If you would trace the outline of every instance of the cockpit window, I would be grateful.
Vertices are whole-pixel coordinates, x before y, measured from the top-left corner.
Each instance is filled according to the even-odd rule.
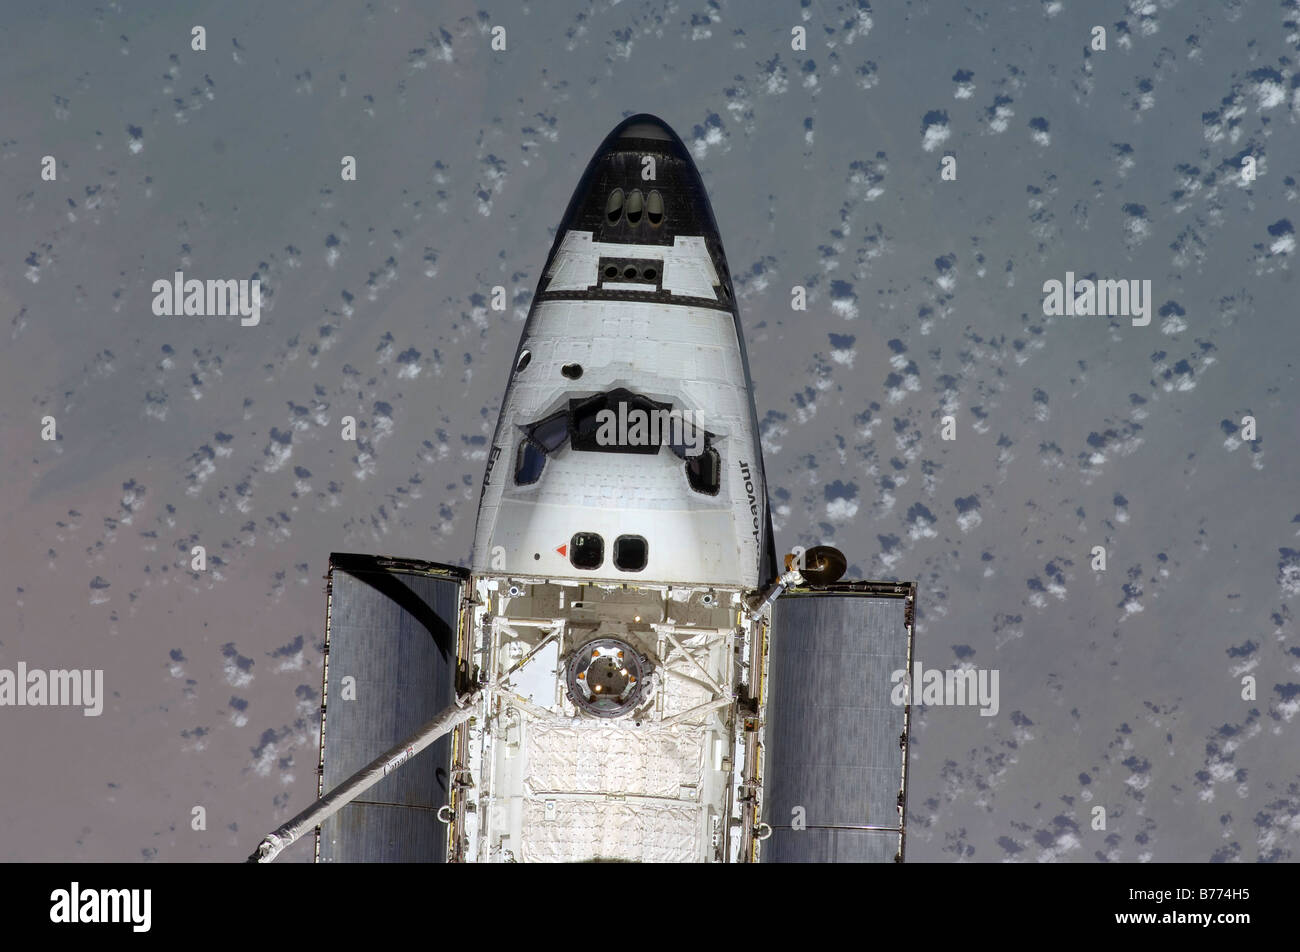
[[[603,538],[598,534],[581,532],[573,535],[568,550],[571,563],[576,568],[587,570],[598,569],[603,562]]]
[[[710,435],[705,431],[688,420],[683,419],[677,428],[670,430],[668,445],[670,449],[679,459],[686,460],[702,454],[711,444]]]
[[[529,435],[548,453],[552,453],[561,447],[568,435],[568,414],[564,412],[559,412],[529,427]]]
[[[545,466],[547,455],[556,452],[568,438],[568,413],[560,411],[538,422],[523,428],[523,434],[517,451],[515,475],[515,485],[529,485],[538,481]]]
[[[515,485],[530,485],[541,477],[547,457],[561,451],[567,440],[572,449],[581,452],[657,454],[661,447],[666,447],[684,464],[689,485],[694,491],[709,495],[718,494],[721,477],[721,460],[714,443],[718,438],[698,424],[689,411],[676,410],[671,403],[661,403],[621,387],[607,392],[569,400],[567,408],[553,413],[538,422],[523,426],[516,459]]]
[[[710,446],[702,454],[687,459],[685,468],[689,484],[694,491],[709,495],[716,495],[720,489],[721,467],[720,457],[717,450]]]
[[[655,435],[663,428],[656,425],[667,419],[672,408],[670,403],[661,404],[623,388],[570,402],[570,413],[573,423],[573,449],[584,452],[602,452],[656,454],[663,440]]]
[[[622,571],[635,572],[642,571],[646,566],[648,559],[648,543],[642,536],[623,535],[615,539],[613,549],[613,558],[615,566]]]
[[[527,439],[523,439],[520,443],[517,454],[515,481],[516,485],[529,485],[537,482],[540,477],[545,465],[546,457],[539,447]]]

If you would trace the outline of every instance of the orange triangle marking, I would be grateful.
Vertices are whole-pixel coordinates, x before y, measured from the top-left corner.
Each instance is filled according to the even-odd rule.
[[[555,549],[560,555],[565,556],[567,555],[567,544],[563,544],[560,546]]]

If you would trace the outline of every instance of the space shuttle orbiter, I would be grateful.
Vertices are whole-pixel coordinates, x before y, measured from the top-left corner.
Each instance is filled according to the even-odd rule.
[[[776,569],[756,417],[744,344],[728,266],[704,186],[684,144],[663,122],[644,113],[621,122],[596,149],[562,219],[520,341],[491,449],[479,511],[473,566],[475,573],[574,578],[589,582],[711,584],[753,589],[773,578]],[[598,417],[613,424],[601,440]]]
[[[483,482],[471,570],[409,560],[334,554],[330,556],[319,801],[268,837],[253,858],[268,859],[313,827],[321,861],[769,861],[902,860],[908,708],[890,704],[890,671],[910,666],[914,583],[838,581],[844,561],[834,549],[798,550],[778,572],[750,375],[730,273],[703,183],[684,144],[663,121],[644,113],[623,120],[598,147],[565,210],[513,359]]]

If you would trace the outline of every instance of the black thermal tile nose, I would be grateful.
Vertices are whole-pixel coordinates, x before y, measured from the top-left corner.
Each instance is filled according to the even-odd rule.
[[[625,121],[620,132],[620,139],[646,139],[668,141],[672,141],[674,137],[672,133],[664,123],[656,117],[646,114],[642,114]]]
[[[728,304],[732,301],[731,283],[716,224],[700,175],[686,145],[664,121],[650,114],[636,114],[619,122],[597,147],[564,212],[546,266],[548,272],[558,246],[568,232],[590,232],[594,243],[657,246],[672,246],[679,238],[702,239],[721,281],[720,299]],[[654,258],[658,255],[648,253],[631,257]]]

